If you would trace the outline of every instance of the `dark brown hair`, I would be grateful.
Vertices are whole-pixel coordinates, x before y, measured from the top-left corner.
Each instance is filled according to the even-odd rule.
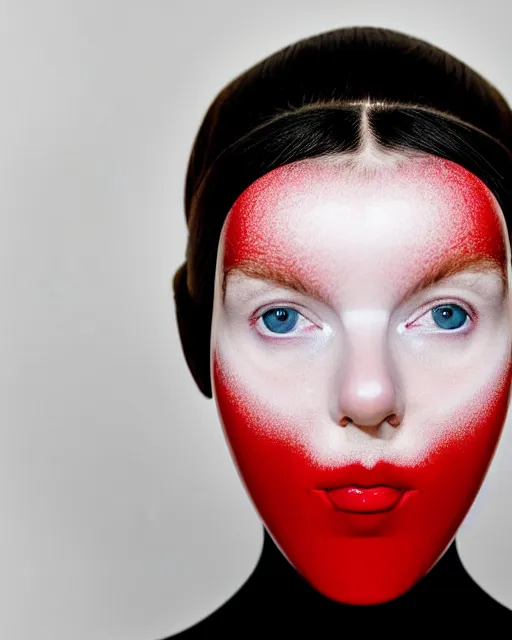
[[[177,319],[185,357],[196,382],[204,395],[212,397],[210,374],[210,340],[217,247],[224,220],[237,197],[259,177],[279,166],[306,158],[357,150],[360,144],[362,121],[366,122],[376,143],[383,149],[429,153],[458,163],[480,178],[496,196],[510,228],[512,161],[512,113],[505,99],[489,82],[456,58],[425,42],[387,29],[355,27],[333,31],[302,40],[275,53],[240,75],[221,91],[208,109],[195,140],[188,167],[185,192],[185,209],[189,235],[185,262],[175,274],[174,285]]]

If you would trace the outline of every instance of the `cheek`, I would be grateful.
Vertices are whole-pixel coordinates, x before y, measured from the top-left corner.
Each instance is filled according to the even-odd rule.
[[[272,504],[279,509],[279,503],[292,498],[298,487],[312,488],[308,469],[312,469],[311,442],[314,430],[323,422],[324,416],[319,417],[321,403],[311,397],[307,403],[310,407],[316,407],[316,416],[303,414],[304,395],[296,386],[293,394],[293,385],[284,389],[278,384],[277,391],[263,399],[251,393],[229,370],[218,356],[213,355],[213,375],[214,393],[225,434],[241,475],[264,520],[268,523],[267,517],[273,518],[274,514],[266,511]],[[276,492],[276,482],[281,488]],[[287,400],[287,412],[283,411]]]
[[[499,328],[490,339],[483,340],[443,338],[429,338],[418,352],[408,344],[394,355],[400,380],[400,389],[405,405],[404,419],[395,443],[408,453],[407,462],[420,462],[422,457],[426,458],[436,451],[449,445],[456,448],[462,443],[488,436],[491,441],[498,436],[493,431],[497,416],[508,402],[511,364],[509,331]]]
[[[478,477],[479,469],[483,473],[491,457],[504,423],[508,407],[511,378],[510,360],[505,365],[479,387],[473,381],[463,382],[452,389],[450,394],[446,392],[437,413],[439,418],[433,423],[433,431],[438,427],[438,433],[433,436],[436,440],[435,452],[441,459],[444,455],[455,456],[454,467],[461,476],[465,473],[469,476],[474,472]],[[445,417],[443,421],[443,408]],[[461,469],[465,466],[464,473]]]
[[[421,536],[434,540],[444,531],[443,544],[447,544],[456,531],[471,505],[480,487],[496,448],[507,414],[511,376],[510,363],[466,402],[454,406],[443,421],[442,416],[428,427],[433,441],[431,452],[414,470],[417,486],[422,494],[417,506],[417,519],[422,528]]]
[[[333,355],[335,349],[323,349],[321,355],[308,353],[302,349],[300,359],[292,349],[285,348],[279,353],[273,352],[271,357],[249,341],[232,345],[226,340],[219,341],[212,355],[214,388],[225,431],[229,439],[240,443],[258,440],[277,443],[295,452],[301,451],[306,456],[317,457],[315,450],[315,440],[334,423],[335,411],[334,403],[337,374],[337,362]]]

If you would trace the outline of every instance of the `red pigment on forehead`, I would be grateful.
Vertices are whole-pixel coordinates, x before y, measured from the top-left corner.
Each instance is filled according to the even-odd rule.
[[[493,258],[502,263],[506,262],[506,249],[505,234],[502,228],[498,214],[499,206],[490,191],[480,179],[461,166],[446,160],[439,159],[429,167],[432,179],[437,184],[444,184],[449,191],[451,203],[455,207],[457,232],[451,240],[449,248],[464,254],[470,253],[479,254]]]
[[[312,207],[316,196],[325,197],[345,195],[339,186],[346,182],[348,197],[357,194],[361,184],[371,186],[377,198],[382,189],[385,197],[393,197],[395,187],[426,201],[432,198],[446,201],[446,213],[441,213],[437,227],[442,233],[435,238],[425,238],[424,251],[417,264],[419,271],[447,255],[460,256],[477,255],[493,258],[502,264],[506,262],[506,240],[495,199],[481,180],[461,166],[449,161],[432,156],[427,156],[406,161],[395,168],[387,168],[371,173],[365,178],[364,173],[348,169],[342,164],[319,158],[283,166],[263,176],[244,191],[234,204],[227,218],[225,227],[224,270],[246,261],[255,261],[271,267],[291,272],[300,278],[306,275],[312,280],[311,265],[305,264],[305,253],[298,254],[290,228],[289,210],[293,213],[294,201],[303,208],[305,199],[312,196]]]
[[[301,180],[290,181],[289,165],[285,165],[270,172],[253,183],[238,197],[230,211],[225,224],[224,268],[227,269],[246,260],[265,260],[265,255],[268,251],[268,244],[267,221],[270,212],[278,207],[280,197],[284,191],[294,186],[300,190],[305,189]]]

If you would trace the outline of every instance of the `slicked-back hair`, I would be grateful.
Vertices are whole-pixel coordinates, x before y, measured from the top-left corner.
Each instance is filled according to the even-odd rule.
[[[185,212],[188,229],[186,260],[176,273],[173,282],[178,325],[183,349],[190,370],[201,392],[208,397],[212,396],[210,373],[210,340],[217,250],[223,224],[230,209],[240,194],[256,180],[279,166],[312,157],[357,153],[369,135],[382,151],[431,154],[459,164],[481,179],[494,194],[504,213],[510,235],[512,208],[512,111],[503,96],[485,79],[462,62],[431,44],[391,30],[366,27],[355,27],[332,31],[304,39],[269,56],[236,78],[219,93],[208,109],[194,142],[187,170],[185,190]]]

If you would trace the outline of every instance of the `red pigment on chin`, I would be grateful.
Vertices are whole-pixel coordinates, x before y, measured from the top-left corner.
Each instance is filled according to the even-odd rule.
[[[335,486],[343,478],[355,477],[355,485],[368,472],[355,463],[349,467],[327,469],[316,466],[287,441],[270,436],[267,428],[273,417],[262,412],[252,411],[226,382],[214,353],[213,370],[215,394],[224,430],[243,481],[264,523],[295,568],[322,594],[337,601],[352,604],[376,604],[396,598],[408,590],[429,571],[451,540],[475,497],[491,459],[506,416],[511,377],[509,368],[496,399],[482,408],[478,429],[460,441],[449,444],[430,456],[428,462],[418,466],[402,467],[379,463],[372,471],[373,477],[390,478],[389,483],[413,489],[409,499],[386,514],[347,514],[329,507],[317,494],[318,489]]]

